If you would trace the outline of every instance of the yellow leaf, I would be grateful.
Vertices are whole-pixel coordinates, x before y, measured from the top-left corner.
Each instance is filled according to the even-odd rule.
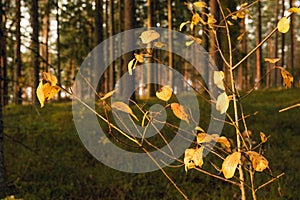
[[[243,38],[246,32],[244,32],[240,34],[237,38],[238,41],[241,41]]]
[[[241,7],[245,7],[249,4],[246,2],[242,4],[241,3]]]
[[[184,159],[185,171],[187,172],[189,169],[194,168],[197,166],[201,167],[203,164],[203,151],[204,147],[201,147],[197,149],[186,149],[185,152]]]
[[[288,10],[288,11],[292,13],[300,14],[300,8],[296,7],[293,7]]]
[[[49,84],[51,83],[47,83],[43,85],[43,90],[45,101],[49,100],[57,94],[59,93],[57,92],[59,92],[61,88],[58,86],[53,86]]]
[[[217,110],[222,114],[226,113],[227,110],[229,106],[229,98],[225,92],[224,92],[218,96],[216,106],[216,110]]]
[[[193,44],[194,42],[194,40],[190,40],[192,41],[188,41],[184,44],[187,46],[189,46]]]
[[[246,13],[247,15],[247,10],[241,10],[239,11],[238,11],[236,15],[237,17],[242,19],[245,18]]]
[[[224,136],[222,136],[218,138],[217,142],[224,145],[227,149],[230,149],[231,146],[229,140]]]
[[[237,20],[238,19],[236,15],[232,15],[232,17],[230,17],[234,20]]]
[[[201,132],[205,132],[204,129],[203,130],[200,126],[196,126],[194,130]]]
[[[102,97],[101,96],[101,100],[104,100],[112,96],[117,90],[113,90],[107,93]]]
[[[200,38],[192,36],[189,36],[190,38],[198,44],[201,44],[202,40]],[[188,44],[187,46],[189,46]]]
[[[195,2],[193,3],[195,10],[199,11],[203,8],[207,8],[207,7],[206,3],[202,1],[197,1],[199,2]]]
[[[146,30],[148,31],[144,31],[141,35],[140,37],[143,43],[146,44],[147,44],[159,38],[160,36],[160,34],[154,30]]]
[[[40,82],[37,88],[36,93],[39,101],[41,105],[41,107],[44,107],[45,99],[43,89],[43,81],[40,81]]]
[[[51,83],[51,86],[56,86],[57,82],[58,82],[56,77],[50,73],[44,72],[42,73],[43,79],[43,80],[47,80],[46,81]]]
[[[223,162],[222,167],[222,171],[224,175],[225,178],[229,179],[233,177],[237,167],[240,161],[241,157],[241,153],[239,152],[235,152],[227,156]]]
[[[274,64],[279,61],[280,61],[280,58],[272,58],[274,59],[268,58],[264,58],[264,61],[270,63]]]
[[[213,15],[209,15],[208,18],[207,24],[210,24],[208,25],[216,23],[217,21],[214,17]]]
[[[235,25],[231,22],[232,21],[227,20],[227,24],[231,26]]]
[[[260,134],[261,142],[264,143],[266,142],[268,138],[266,136],[263,132],[260,132]]]
[[[290,88],[293,81],[293,77],[287,70],[282,67],[277,67],[280,68],[282,77],[284,82],[284,84],[287,89]]]
[[[134,55],[136,60],[140,63],[143,63],[144,61],[144,56],[141,54],[137,54],[135,53]]]
[[[252,151],[250,151],[246,152],[247,156],[248,154],[251,162],[252,162],[252,166],[255,171],[257,171],[261,172],[268,167],[268,161],[265,157],[261,155],[256,152]]]
[[[138,121],[139,121],[138,119],[134,114],[131,108],[126,104],[122,102],[114,102],[111,104],[111,108],[116,109],[118,110],[129,114]]]
[[[199,14],[198,13],[194,13],[196,14],[193,14],[192,19],[192,24],[197,25],[199,24],[199,22],[203,21]]]
[[[215,83],[217,87],[223,90],[225,90],[224,84],[223,79],[224,81],[224,72],[222,71],[214,71],[214,85]]]
[[[163,86],[160,90],[156,92],[157,99],[158,97],[160,100],[167,101],[171,98],[172,94],[173,91],[171,87],[167,86]]]
[[[278,23],[277,26],[279,32],[283,33],[287,33],[289,31],[290,27],[290,23],[287,17],[282,17]]]
[[[135,58],[131,60],[128,64],[128,71],[129,75],[132,75],[132,70],[136,68],[136,65],[137,63]]]
[[[182,28],[187,24],[192,23],[189,21],[185,21],[187,22],[183,22],[180,24],[179,31],[182,31]]]
[[[177,103],[172,103],[171,105],[171,109],[176,117],[187,122],[189,125],[189,119],[188,115],[185,111],[183,106]]]
[[[161,42],[154,42],[154,46],[158,48],[161,48],[165,46],[165,44]]]

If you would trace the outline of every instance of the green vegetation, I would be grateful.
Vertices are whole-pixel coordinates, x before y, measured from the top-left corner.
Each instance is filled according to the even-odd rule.
[[[71,102],[50,103],[43,109],[31,105],[25,106],[18,106],[10,105],[4,108],[5,140],[5,153],[10,192],[19,198],[30,199],[155,199],[181,199],[182,197],[160,171],[142,174],[130,174],[121,172],[108,168],[92,157],[82,144],[78,136],[72,120]],[[258,111],[257,115],[247,118],[250,129],[259,142],[259,132],[263,131],[267,136],[271,136],[263,148],[275,176],[284,171],[285,175],[276,182],[265,187],[258,194],[258,199],[296,199],[300,197],[298,190],[300,182],[300,178],[297,172],[300,165],[300,136],[297,132],[300,128],[299,117],[300,109],[296,108],[282,113],[277,112],[281,109],[299,102],[300,90],[296,89],[289,90],[278,90],[256,91],[242,101],[245,109],[245,114],[252,114]],[[186,174],[183,166],[176,168],[166,168],[169,174],[191,199],[226,199],[239,198],[239,188],[207,176],[192,169]],[[266,169],[263,173],[256,172],[255,176],[258,186],[260,181],[271,179]],[[226,136],[234,133],[231,126],[226,126],[223,132]],[[205,163],[203,168],[210,168],[209,163]],[[282,196],[278,192],[279,184]],[[205,107],[209,104],[198,104]],[[201,114],[201,121],[205,119]]]

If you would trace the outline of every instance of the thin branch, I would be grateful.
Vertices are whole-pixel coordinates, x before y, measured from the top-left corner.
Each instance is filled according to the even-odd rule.
[[[255,189],[255,193],[256,192],[260,189],[273,182],[278,179],[286,173],[283,173],[275,177],[269,181],[267,182]]]

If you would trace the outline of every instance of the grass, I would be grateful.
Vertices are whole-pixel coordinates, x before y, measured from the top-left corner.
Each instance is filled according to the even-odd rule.
[[[47,104],[45,108],[41,109],[31,105],[23,106],[9,106],[4,108],[5,146],[6,165],[11,193],[19,198],[30,199],[150,199],[182,199],[179,194],[165,177],[158,171],[140,174],[133,174],[120,172],[105,166],[91,156],[80,141],[72,120],[71,102]],[[300,113],[300,108],[281,113],[277,110],[300,102],[300,89],[294,89],[290,90],[278,90],[256,91],[243,101],[245,113],[250,114],[258,111],[257,115],[247,118],[248,125],[254,136],[259,141],[259,131],[271,136],[267,145],[264,146],[265,154],[275,175],[285,171],[285,175],[278,181],[271,184],[262,189],[258,194],[259,199],[299,199],[300,178],[298,172],[300,165],[300,125],[298,117]],[[236,187],[209,177],[194,170],[184,173],[184,167],[178,168],[166,168],[168,173],[191,199],[239,199],[239,191]],[[271,179],[263,173],[255,173],[258,182]],[[228,136],[233,134],[233,129],[227,126],[223,130],[224,135]],[[200,111],[207,109],[207,104],[201,104]],[[282,196],[278,194],[278,184],[279,182]],[[201,112],[201,119],[205,119]],[[204,125],[209,122],[203,121]],[[203,166],[207,167],[208,163]]]

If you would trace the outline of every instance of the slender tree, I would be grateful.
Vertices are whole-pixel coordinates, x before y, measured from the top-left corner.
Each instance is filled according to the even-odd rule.
[[[133,0],[127,0],[125,1],[124,2],[124,27],[125,31],[128,30],[135,28],[135,19],[134,15],[135,11],[135,1]],[[122,95],[128,94],[132,92],[131,99],[135,101],[135,94],[134,90],[135,86],[135,76],[134,71],[132,76],[125,76],[122,78],[121,89]],[[126,41],[124,45],[125,49],[129,49],[133,47],[135,43],[133,34],[126,32],[125,35],[124,41]],[[133,52],[129,52],[129,53],[124,54],[123,59],[124,60],[123,67],[122,71],[125,72],[127,71],[127,65],[133,57]]]
[[[291,72],[293,75],[293,76],[298,78],[298,74],[295,69],[298,63],[298,53],[297,46],[298,42],[296,36],[296,26],[295,17],[293,14],[290,19],[291,28],[290,31],[290,62]],[[294,0],[290,0],[290,7],[293,7],[295,2]],[[293,84],[295,86],[296,81],[294,81]]]
[[[21,86],[19,82],[21,75],[22,62],[21,59],[21,50],[20,52],[21,46],[21,34],[20,30],[21,14],[21,4],[20,0],[15,0],[16,12],[16,25],[15,36],[16,40],[14,48],[14,92],[14,98],[13,100],[15,104],[20,104],[22,99],[22,90]]]
[[[109,91],[113,90],[115,78],[114,73],[115,62],[113,61],[114,53],[114,44],[113,40],[114,28],[114,1],[110,0],[109,3],[109,38],[109,45],[110,43],[109,51],[109,55],[110,59],[112,62],[110,66],[109,67],[109,82],[108,87],[109,85]]]
[[[38,103],[38,100],[36,95],[34,91],[35,91],[38,86],[39,82],[39,72],[40,68],[39,63],[39,31],[38,12],[38,0],[32,0],[31,3],[31,19],[32,35],[31,39],[32,51],[32,63],[34,74],[34,79],[33,77],[34,82],[33,99],[34,103]]]
[[[49,0],[45,0],[44,4],[45,6],[44,10],[43,25],[43,42],[41,50],[41,52],[43,59],[43,64],[42,69],[47,72],[48,72],[49,60],[49,47],[48,43],[49,39],[50,23],[50,7]]]
[[[5,74],[3,74],[3,69],[6,69],[7,65],[6,56],[6,51],[5,30],[5,16],[3,6],[4,6],[2,0],[0,2],[0,57],[1,77],[1,85],[0,92],[1,98],[4,94],[3,89],[3,83],[6,78]],[[4,102],[2,97],[1,99],[0,104],[0,197],[1,199],[5,197],[6,196],[7,184],[7,180],[5,166],[4,154],[3,127],[3,122],[2,107]]]
[[[168,48],[169,53],[168,57],[169,67],[173,68],[173,55],[172,51],[173,45],[173,39],[171,29],[172,31],[173,23],[172,6],[172,0],[168,0],[168,27],[169,31],[168,40],[168,44],[169,50]],[[172,70],[169,70],[169,83],[170,87],[173,87],[173,77]]]
[[[60,16],[59,12],[60,14],[59,2],[60,1],[56,0],[56,10],[57,8],[56,17],[56,21],[57,25],[56,28],[57,38],[56,42],[57,54],[57,76],[58,84],[62,85],[61,84],[61,56],[60,51],[61,53],[61,49],[60,44],[61,46],[60,39]],[[59,91],[58,97],[59,99],[61,98],[61,94]]]
[[[262,57],[262,49],[263,48],[259,47],[256,52],[256,71],[255,82],[257,89],[260,88],[260,84],[262,72],[262,61],[261,63]],[[256,35],[256,45],[257,45],[261,42],[262,38],[262,24],[261,7],[261,1],[258,1],[257,6],[258,11],[258,15]]]

